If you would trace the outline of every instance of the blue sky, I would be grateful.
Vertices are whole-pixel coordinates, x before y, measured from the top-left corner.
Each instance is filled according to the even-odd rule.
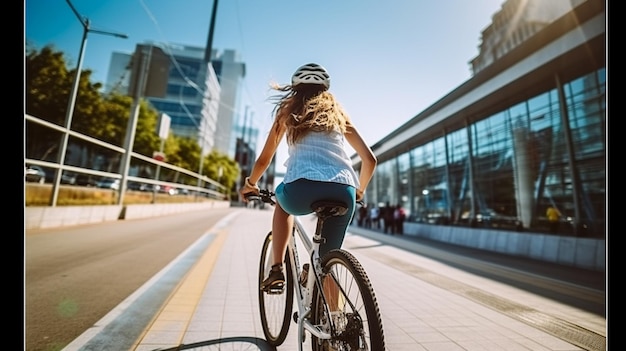
[[[213,49],[236,49],[247,66],[240,106],[233,107],[243,112],[248,105],[254,123],[260,130],[261,144],[272,121],[272,106],[267,100],[269,82],[288,83],[294,70],[304,63],[315,62],[324,65],[331,74],[331,90],[338,98],[367,142],[372,145],[470,78],[469,61],[477,55],[482,31],[491,23],[491,18],[499,9],[504,0],[358,0],[330,0],[308,1],[286,0],[220,0],[218,4],[213,43]],[[90,29],[129,35],[127,40],[92,32],[88,34],[82,67],[93,71],[93,81],[105,83],[112,52],[132,53],[138,43],[153,41],[204,47],[207,43],[213,0],[70,0],[77,11],[90,21]],[[24,9],[25,23],[25,39],[39,48],[49,45],[64,53],[73,68],[77,63],[83,31],[82,26],[66,0],[26,0]],[[286,157],[284,145],[279,151],[279,166]]]

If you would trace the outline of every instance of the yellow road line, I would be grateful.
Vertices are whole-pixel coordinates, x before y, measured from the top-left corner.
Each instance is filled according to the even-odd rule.
[[[228,231],[224,229],[220,229],[217,233],[209,247],[181,281],[178,286],[152,322],[140,338],[135,346],[153,344],[156,346],[161,346],[167,344],[174,346],[182,344],[182,340],[202,296],[204,290],[226,238]]]

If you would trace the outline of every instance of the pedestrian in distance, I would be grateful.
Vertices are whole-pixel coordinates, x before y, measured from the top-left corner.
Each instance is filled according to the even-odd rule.
[[[394,222],[393,215],[395,210],[394,206],[391,206],[389,202],[387,202],[385,208],[384,206],[381,210],[381,214],[383,221],[383,231],[386,235],[388,232],[393,235],[394,233]]]
[[[370,210],[369,213],[371,228],[373,229],[377,229],[380,227],[379,224],[379,216],[380,210],[378,206],[374,204],[373,206],[370,206]]]
[[[404,232],[403,227],[404,229],[404,222],[406,218],[406,212],[404,208],[403,208],[401,204],[397,204],[397,205],[394,210],[393,215],[393,222],[394,232],[397,234],[403,234]]]
[[[366,227],[366,224],[368,216],[368,210],[365,204],[358,209],[358,226],[361,227]]]
[[[371,221],[371,217],[372,205],[370,204],[366,204],[366,210],[364,223],[364,227],[367,229],[371,229],[372,225]]]
[[[322,234],[325,240],[320,246],[320,257],[332,249],[341,248],[347,228],[355,213],[356,201],[364,200],[364,193],[374,173],[377,161],[373,152],[363,139],[347,114],[330,91],[330,76],[326,69],[319,64],[311,63],[299,67],[291,77],[291,84],[283,85],[272,84],[271,88],[279,92],[274,98],[274,120],[262,150],[243,186],[239,191],[245,201],[247,194],[259,194],[257,183],[269,166],[281,141],[286,138],[288,154],[284,179],[275,189],[277,203],[274,210],[272,228],[273,265],[268,277],[261,284],[261,291],[281,289],[285,283],[283,263],[290,232],[294,221],[293,217],[312,213],[311,205],[317,200],[338,200],[346,203],[349,209],[344,216],[334,216],[326,220]],[[357,153],[361,160],[360,174],[356,174],[346,150],[346,141]]]

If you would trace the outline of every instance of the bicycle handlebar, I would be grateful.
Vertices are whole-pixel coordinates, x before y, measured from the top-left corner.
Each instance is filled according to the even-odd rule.
[[[268,203],[272,205],[275,205],[275,201],[273,199],[275,193],[269,190],[265,189],[261,189],[259,193],[260,194],[249,193],[244,195],[244,197],[248,200],[255,200],[260,201],[264,203]]]
[[[249,193],[244,195],[244,197],[248,200],[255,200],[260,201],[264,203],[268,203],[272,205],[275,205],[276,203],[273,198],[275,195],[275,193],[269,190],[265,189],[260,189],[258,196],[257,194]],[[363,200],[360,200],[355,202],[359,205],[364,207],[365,203]]]

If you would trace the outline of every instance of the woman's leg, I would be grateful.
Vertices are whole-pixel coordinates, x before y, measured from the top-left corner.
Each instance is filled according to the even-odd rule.
[[[274,211],[272,227],[272,237],[273,259],[274,264],[282,263],[284,260],[286,250],[289,236],[293,227],[293,217],[284,211],[282,207],[277,203]]]
[[[279,204],[276,204],[275,207],[272,226],[272,239],[273,263],[268,276],[261,284],[261,290],[266,291],[274,291],[283,289],[285,284],[285,280],[283,263],[285,258],[285,254],[289,238],[290,231],[293,226],[293,217],[285,212]]]

